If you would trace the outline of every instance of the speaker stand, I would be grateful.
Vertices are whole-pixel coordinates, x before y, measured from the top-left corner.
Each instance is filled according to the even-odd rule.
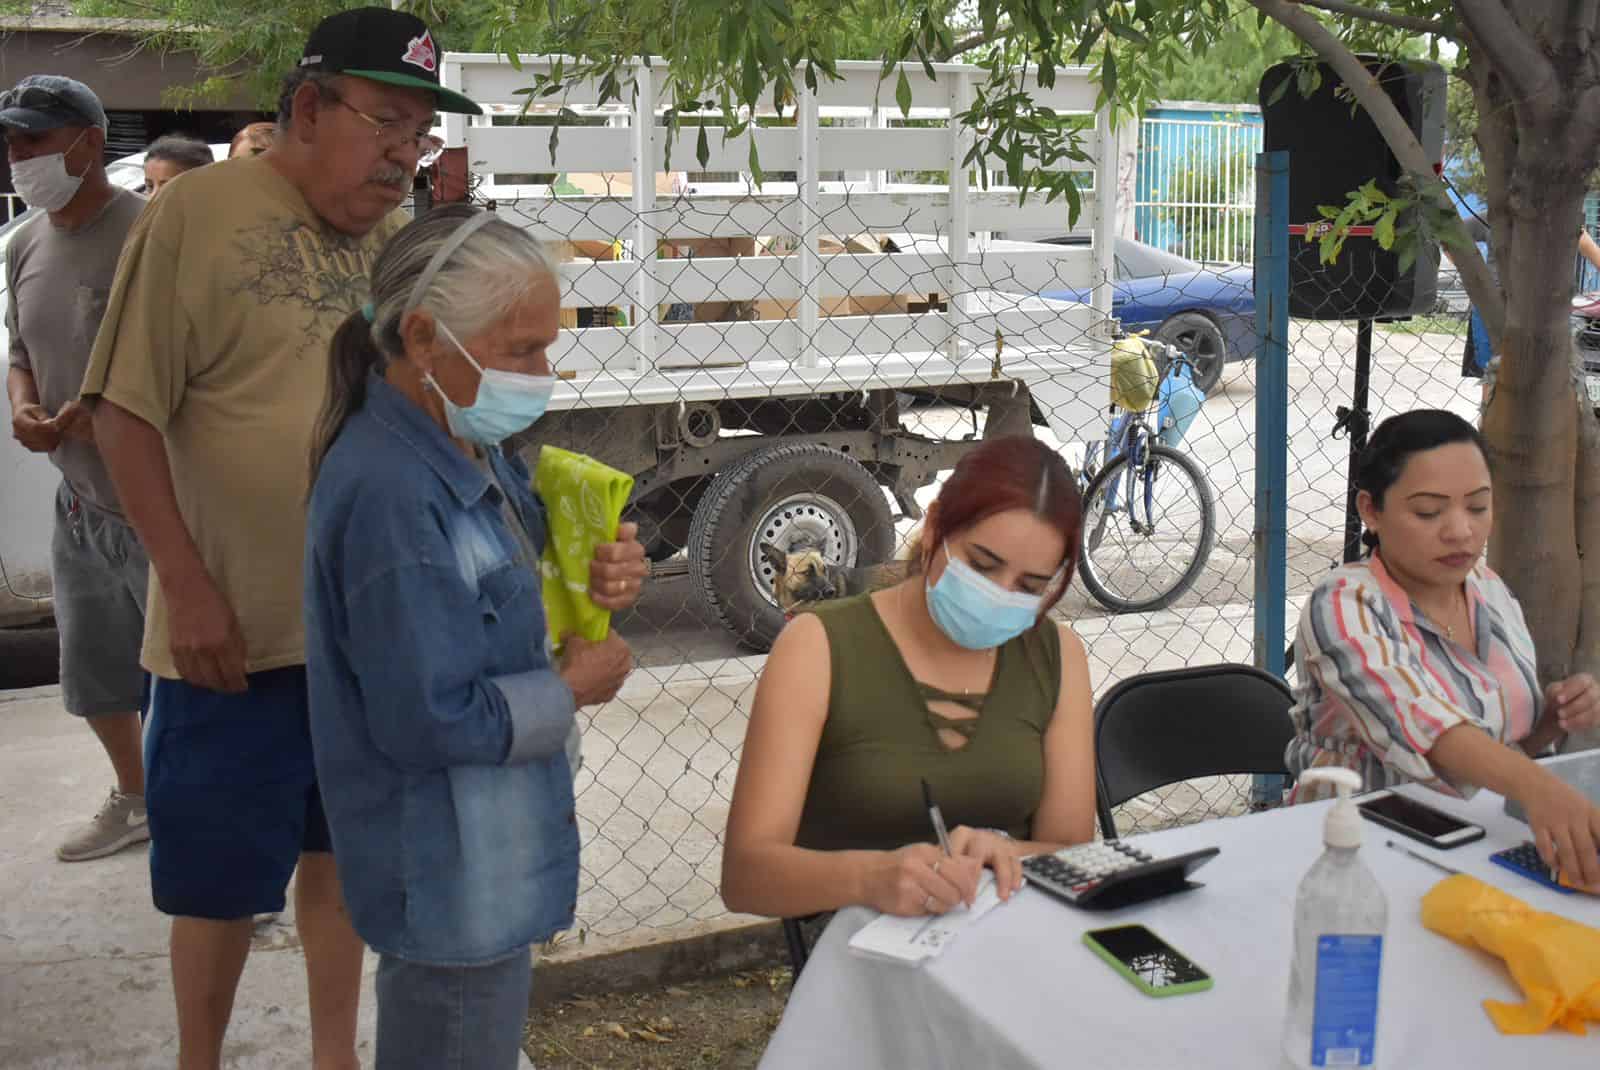
[[[1340,406],[1336,410],[1335,438],[1342,429],[1348,434],[1349,444],[1343,562],[1348,563],[1358,561],[1362,554],[1362,525],[1357,506],[1356,476],[1359,457],[1366,444],[1370,422],[1368,407],[1373,320],[1360,319],[1358,326],[1354,390],[1351,407]]]

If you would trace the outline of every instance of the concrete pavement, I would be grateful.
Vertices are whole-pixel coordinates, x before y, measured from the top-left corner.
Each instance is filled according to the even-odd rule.
[[[176,1027],[166,950],[169,924],[150,904],[147,848],[141,845],[105,859],[73,864],[56,862],[53,850],[70,825],[92,814],[110,786],[109,769],[88,728],[62,710],[56,688],[0,692],[0,1065],[10,1070],[152,1070],[175,1065]],[[303,956],[294,930],[292,902],[279,922],[259,929],[239,990],[224,1065],[235,1070],[271,1070],[308,1067],[310,1053]],[[377,960],[368,954],[360,1020],[361,1054],[365,1065],[372,1065],[375,1006],[371,984]]]

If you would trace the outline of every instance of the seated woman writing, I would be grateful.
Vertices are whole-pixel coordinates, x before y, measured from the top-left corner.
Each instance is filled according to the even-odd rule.
[[[1534,646],[1519,604],[1501,579],[1480,560],[1491,531],[1492,489],[1483,440],[1470,423],[1444,410],[1419,410],[1391,417],[1379,425],[1358,461],[1357,500],[1372,556],[1329,573],[1312,593],[1299,622],[1296,656],[1301,678],[1291,715],[1299,731],[1285,755],[1291,772],[1333,764],[1356,770],[1370,789],[1414,780],[1446,793],[1466,795],[1482,786],[1523,803],[1542,858],[1591,889],[1600,890],[1600,808],[1532,760],[1566,735],[1600,723],[1600,691],[1591,675],[1580,673],[1540,690]],[[1310,787],[1291,792],[1289,802],[1307,801],[1315,795]]]
[[[993,868],[1000,895],[1008,898],[1021,884],[1020,858],[1091,839],[1094,829],[1094,779],[1090,687],[1084,646],[1072,631],[1046,615],[1069,584],[1076,562],[1082,505],[1073,475],[1054,451],[1028,437],[989,439],[961,461],[928,511],[911,578],[888,589],[827,604],[792,621],[776,642],[758,685],[734,794],[724,853],[722,894],[730,910],[776,916],[804,915],[862,904],[898,915],[938,914],[974,898],[982,867]],[[920,786],[926,780],[951,827],[952,858],[938,848]]]

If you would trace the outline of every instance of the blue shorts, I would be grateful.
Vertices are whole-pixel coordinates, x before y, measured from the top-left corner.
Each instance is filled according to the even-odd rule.
[[[155,679],[145,737],[146,803],[152,842],[150,857],[154,906],[168,915],[230,920],[283,910],[287,885],[303,852],[330,852],[331,840],[315,775],[310,732],[306,672],[303,665],[249,674],[247,692],[231,695],[164,678]]]

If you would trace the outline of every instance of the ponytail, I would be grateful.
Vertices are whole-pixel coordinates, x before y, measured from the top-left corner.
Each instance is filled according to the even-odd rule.
[[[372,337],[374,326],[367,320],[365,310],[357,310],[345,318],[331,341],[326,396],[314,428],[309,467],[308,496],[315,485],[320,467],[350,416],[362,408],[366,400],[368,374],[383,367],[385,359]]]
[[[314,487],[321,466],[351,416],[361,410],[367,399],[368,376],[383,371],[390,359],[405,359],[406,347],[400,332],[404,315],[413,310],[426,311],[457,337],[468,338],[495,323],[542,278],[557,278],[557,266],[525,230],[471,205],[458,204],[441,207],[404,226],[384,245],[372,267],[368,303],[342,320],[329,345],[326,395],[313,432],[309,463],[309,487]]]

